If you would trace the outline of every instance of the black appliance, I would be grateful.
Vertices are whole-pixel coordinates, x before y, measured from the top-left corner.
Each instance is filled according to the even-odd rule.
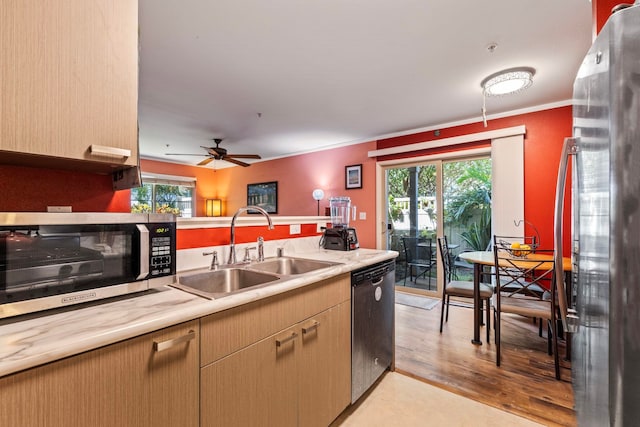
[[[375,382],[392,363],[394,342],[395,264],[395,260],[386,261],[352,272],[352,403],[356,402]]]
[[[330,228],[324,228],[324,233],[319,244],[325,249],[348,251],[358,249],[359,245],[356,232],[354,228],[346,227],[334,227]]]
[[[145,290],[174,283],[176,268],[176,224],[174,215],[159,214],[70,213],[0,213],[0,319],[37,311]]]

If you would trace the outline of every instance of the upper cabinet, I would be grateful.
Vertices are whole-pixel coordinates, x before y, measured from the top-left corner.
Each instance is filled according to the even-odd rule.
[[[0,151],[4,162],[27,165],[85,169],[97,172],[104,172],[136,166],[138,161],[137,99],[138,83],[138,4],[136,0],[9,0],[0,2],[0,50],[2,57],[0,64]]]

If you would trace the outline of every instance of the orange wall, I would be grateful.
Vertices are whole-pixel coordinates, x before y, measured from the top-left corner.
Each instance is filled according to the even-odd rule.
[[[378,149],[440,139],[521,125],[525,125],[526,131],[524,142],[524,167],[525,219],[534,224],[541,234],[542,247],[550,249],[553,244],[553,216],[555,196],[555,189],[561,149],[565,137],[570,136],[572,132],[572,110],[570,106],[498,119],[488,121],[488,128],[483,127],[482,122],[448,128],[440,130],[440,134],[437,138],[433,132],[426,132],[382,140],[378,141]],[[570,250],[570,200],[568,196],[565,201],[565,214],[564,219],[565,229],[563,247]],[[530,234],[534,232],[527,227],[526,233]],[[412,153],[404,157],[410,157],[418,154]],[[390,156],[378,158],[383,161]],[[432,152],[443,150],[439,149]]]
[[[368,219],[351,222],[357,230],[362,247],[375,248],[375,159],[367,158],[367,152],[373,149],[433,140],[525,124],[524,155],[525,219],[535,225],[539,230],[543,247],[550,248],[553,243],[553,214],[557,173],[563,139],[571,134],[572,113],[571,106],[537,112],[493,120],[489,120],[487,129],[480,123],[441,129],[438,138],[431,132],[424,132],[367,143],[257,163],[247,168],[234,167],[214,171],[208,168],[192,167],[152,161],[142,161],[143,170],[149,172],[193,176],[197,177],[197,193],[198,215],[203,216],[202,209],[206,198],[221,197],[226,203],[226,216],[232,215],[237,208],[246,205],[246,184],[255,182],[278,181],[278,215],[315,215],[317,206],[311,195],[314,188],[323,188],[326,198],[321,203],[321,208],[328,205],[328,197],[343,195],[349,196],[359,212],[366,212]],[[363,163],[363,189],[344,190],[344,167],[348,165]],[[263,235],[268,240],[286,237],[286,229],[270,233],[256,226],[254,230],[247,230],[246,240],[239,236],[240,241],[253,241],[257,235]],[[202,245],[228,244],[228,229],[217,229],[212,235],[202,234]],[[570,248],[570,206],[568,196],[565,205],[565,248]],[[404,157],[447,151],[440,148],[413,153]],[[189,248],[198,245],[198,234],[194,232],[189,238]],[[486,141],[466,145],[475,146],[487,145]],[[392,156],[384,156],[377,160],[387,160]],[[533,230],[527,227],[526,234],[532,234]],[[313,230],[309,230],[309,235],[314,235]]]
[[[197,177],[197,216],[204,216],[204,199],[209,198],[222,198],[226,204],[226,215],[230,216],[240,207],[246,205],[246,187],[248,183],[278,181],[278,215],[291,216],[316,216],[317,205],[311,194],[314,188],[323,188],[326,197],[321,203],[322,216],[330,196],[349,196],[359,212],[366,212],[366,220],[354,220],[351,225],[355,227],[362,247],[375,248],[375,159],[367,158],[367,152],[374,149],[438,139],[524,124],[527,130],[524,149],[525,203],[525,218],[539,229],[543,246],[548,247],[553,243],[553,207],[559,156],[563,138],[571,134],[571,106],[488,121],[487,129],[479,123],[442,129],[438,138],[431,131],[257,163],[247,168],[235,167],[218,170],[146,160],[141,161],[142,169],[146,172]],[[11,166],[0,166],[0,211],[45,211],[47,205],[71,205],[75,212],[98,211],[129,212],[129,190],[112,192],[110,176],[76,172]],[[180,234],[179,244],[183,247],[205,246],[228,243],[228,229],[222,228],[201,235],[201,241],[197,243],[198,233],[190,231]],[[363,189],[345,190],[344,185],[344,166],[363,163]],[[260,234],[268,240],[287,237],[286,227],[281,226],[270,233],[260,227],[248,227],[247,236],[238,233],[238,243],[253,240]],[[304,226],[302,236],[315,234],[314,229]],[[565,223],[568,228],[570,210],[567,203]],[[563,246],[570,248],[568,239]]]
[[[197,177],[197,216],[205,216],[204,208],[205,200],[209,198],[221,198],[225,203],[225,215],[230,216],[239,208],[247,205],[247,184],[274,181],[278,181],[278,215],[291,216],[317,216],[317,203],[312,197],[311,192],[317,188],[324,189],[325,199],[320,202],[321,210],[320,214],[324,216],[324,207],[328,205],[328,198],[335,196],[349,196],[358,209],[373,212],[375,205],[365,194],[374,189],[375,173],[375,161],[367,157],[367,151],[375,149],[375,142],[365,143],[256,163],[247,168],[235,167],[216,170],[209,168],[187,166],[150,160],[141,160],[141,166],[144,172]],[[363,189],[345,189],[345,165],[363,164]]]
[[[329,206],[328,198],[335,196],[348,196],[358,212],[366,212],[366,220],[357,219],[349,224],[356,228],[361,247],[375,248],[375,160],[367,157],[367,152],[375,148],[375,142],[365,143],[256,163],[247,168],[235,167],[216,170],[209,168],[188,166],[149,160],[141,160],[141,166],[144,172],[197,177],[196,210],[198,216],[205,216],[204,207],[206,198],[221,198],[224,202],[226,216],[232,216],[237,209],[247,204],[247,184],[272,181],[278,181],[278,215],[287,216],[317,216],[317,203],[312,197],[313,189],[320,188],[324,190],[325,198],[320,203],[320,214],[324,216],[324,208]],[[363,189],[345,189],[345,165],[363,164]],[[203,246],[228,243],[228,229],[218,229],[215,233],[216,237],[203,235]],[[257,231],[268,240],[276,238],[289,237],[273,233]],[[191,235],[190,247],[196,243]],[[238,235],[238,243],[243,239]],[[245,241],[254,240],[252,236]]]

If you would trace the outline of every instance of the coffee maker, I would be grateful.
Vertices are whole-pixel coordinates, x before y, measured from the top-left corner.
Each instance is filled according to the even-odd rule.
[[[325,228],[320,244],[324,249],[339,250],[346,251],[358,249],[359,245],[355,229],[348,226],[351,215],[351,203],[349,197],[333,197],[329,199],[332,226]]]

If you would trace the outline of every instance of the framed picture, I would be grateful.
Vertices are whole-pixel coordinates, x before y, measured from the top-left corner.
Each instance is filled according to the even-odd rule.
[[[345,167],[345,189],[355,189],[362,188],[362,163],[357,165],[351,165]]]
[[[247,185],[247,205],[259,206],[265,210],[269,214],[277,214],[277,199],[278,195],[277,186],[277,181],[269,182],[250,184]],[[259,212],[251,210],[247,212],[256,214]]]

